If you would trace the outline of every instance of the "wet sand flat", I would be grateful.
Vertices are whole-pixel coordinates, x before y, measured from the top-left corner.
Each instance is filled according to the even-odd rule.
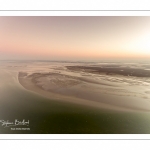
[[[27,89],[42,95],[51,99],[54,99],[58,101],[66,101],[70,103],[74,103],[83,105],[87,106],[96,107],[103,109],[113,110],[120,111],[150,111],[150,103],[148,95],[149,91],[143,91],[143,85],[148,87],[148,83],[142,82],[138,77],[131,82],[131,78],[125,78],[115,75],[114,79],[107,71],[106,75],[101,73],[100,76],[95,76],[100,70],[95,68],[99,67],[88,66],[82,67],[84,66],[64,66],[66,67],[59,68],[59,72],[53,71],[45,73],[34,72],[29,74],[26,72],[19,72],[18,77],[20,84]],[[102,71],[102,73],[106,70],[108,66]],[[57,70],[54,66],[54,70]],[[115,73],[112,70],[111,73]],[[120,73],[117,74],[121,75]],[[126,77],[126,72],[125,75]]]

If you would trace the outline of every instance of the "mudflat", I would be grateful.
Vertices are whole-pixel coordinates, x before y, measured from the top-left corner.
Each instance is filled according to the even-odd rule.
[[[26,72],[19,72],[18,79],[21,85],[28,90],[32,91],[49,98],[51,100],[63,101],[71,103],[75,103],[87,106],[96,107],[103,109],[113,110],[120,111],[150,111],[149,91],[144,87],[149,87],[149,82],[144,82],[148,80],[142,77],[149,77],[149,70],[142,71],[137,69],[127,69],[116,66],[117,67],[109,66],[105,66],[101,67],[95,66],[64,66],[63,68],[59,67],[59,69],[54,67],[50,72],[34,72],[30,73]],[[132,75],[130,74],[132,70]]]

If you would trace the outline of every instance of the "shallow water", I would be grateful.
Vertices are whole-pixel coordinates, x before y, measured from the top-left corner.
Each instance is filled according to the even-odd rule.
[[[150,133],[150,112],[129,112],[109,111],[96,108],[63,102],[56,101],[52,99],[48,99],[37,94],[29,91],[25,89],[19,84],[18,79],[18,71],[26,70],[25,65],[30,66],[26,69],[32,70],[32,66],[31,62],[30,64],[25,62],[23,63],[1,62],[0,67],[0,120],[6,120],[13,121],[16,119],[20,120],[24,119],[30,121],[28,128],[31,130],[27,131],[19,130],[15,131],[11,130],[11,127],[5,127],[0,125],[0,133],[2,134],[9,133],[7,134],[13,133],[17,134],[21,133],[28,134],[32,133],[36,134],[41,133],[60,133],[73,134],[92,133],[96,134],[98,133],[109,134],[113,133],[117,134],[122,133],[130,133],[130,134],[134,133],[145,134]],[[33,63],[33,69],[35,67],[35,63]],[[41,68],[43,69],[43,66],[41,62]],[[35,70],[40,70],[40,67]],[[38,67],[40,64],[36,64]],[[23,126],[17,126],[21,128]],[[47,67],[45,67],[46,72]]]

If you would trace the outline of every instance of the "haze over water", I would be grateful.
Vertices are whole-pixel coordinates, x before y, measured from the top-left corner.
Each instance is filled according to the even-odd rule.
[[[139,17],[137,16],[133,17],[129,16],[127,17],[95,16],[82,16],[78,17],[74,16],[69,17],[47,16],[36,17],[28,16],[20,17],[0,17],[0,37],[1,41],[0,48],[0,59],[5,60],[9,59],[20,60],[24,59],[33,60],[75,60],[73,61],[82,60],[88,60],[113,59],[145,59],[150,59],[150,51],[149,53],[150,46],[149,42],[150,36],[150,17]]]

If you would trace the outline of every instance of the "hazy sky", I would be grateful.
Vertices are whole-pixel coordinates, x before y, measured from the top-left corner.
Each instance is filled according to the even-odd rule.
[[[90,17],[0,17],[0,59],[89,59],[112,58],[150,58],[150,17],[95,17]]]

